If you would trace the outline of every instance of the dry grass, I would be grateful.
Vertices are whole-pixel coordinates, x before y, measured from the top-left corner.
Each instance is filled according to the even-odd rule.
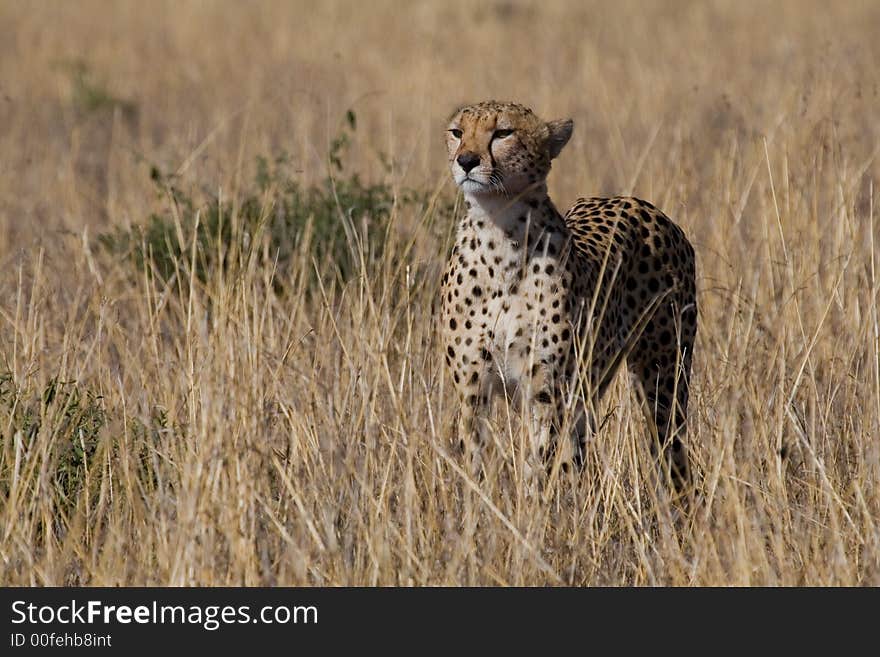
[[[880,353],[876,263],[880,14],[877,3],[764,2],[318,3],[306,9],[284,3],[0,2],[0,584],[84,584],[608,584],[715,585],[880,584]],[[602,405],[607,421],[591,448],[584,478],[554,483],[545,500],[526,496],[519,476],[518,425],[501,418],[485,481],[470,481],[449,449],[455,400],[437,351],[430,314],[452,224],[442,205],[453,197],[444,167],[443,120],[458,103],[491,97],[519,99],[549,118],[572,116],[576,134],[551,175],[551,191],[562,208],[580,194],[631,192],[655,202],[687,230],[698,252],[700,328],[692,398],[691,444],[701,473],[701,505],[676,522],[662,488],[652,486],[642,420],[622,378]],[[259,230],[244,244],[239,210],[259,157],[290,153],[292,180],[307,189],[328,175],[327,154],[349,108],[358,115],[345,170],[394,190],[422,189],[438,203],[396,203],[387,231],[363,237],[361,216],[347,227],[357,271],[345,280],[333,276],[334,260],[314,257],[316,241],[297,234],[290,257],[275,268]],[[150,180],[150,167],[179,174],[174,183],[194,199],[221,193],[236,221],[228,264],[199,279],[192,227]],[[182,249],[170,281],[100,248],[97,234],[143,222],[154,211],[172,219]],[[260,198],[270,216],[279,190],[272,185]]]

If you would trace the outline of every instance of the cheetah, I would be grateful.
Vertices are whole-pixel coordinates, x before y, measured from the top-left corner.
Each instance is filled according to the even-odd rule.
[[[457,226],[456,239],[441,283],[440,332],[446,361],[461,401],[458,422],[460,445],[471,444],[476,461],[487,438],[492,399],[502,395],[525,410],[531,426],[529,444],[532,461],[543,462],[551,472],[582,466],[587,431],[595,431],[594,407],[625,360],[649,421],[652,451],[679,492],[690,479],[685,433],[690,375],[697,324],[694,251],[683,231],[651,203],[631,197],[580,198],[563,217],[548,196],[546,181],[553,161],[570,139],[573,120],[542,121],[531,109],[515,103],[490,101],[463,107],[452,116],[446,134],[449,164],[454,181],[463,194],[468,210]]]

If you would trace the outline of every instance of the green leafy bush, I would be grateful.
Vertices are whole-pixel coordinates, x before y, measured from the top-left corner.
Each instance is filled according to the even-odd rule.
[[[365,184],[356,173],[345,173],[344,155],[356,126],[356,115],[350,111],[346,115],[345,129],[332,141],[328,157],[328,175],[319,185],[306,187],[293,178],[289,157],[258,158],[254,182],[233,201],[215,197],[201,204],[180,189],[174,176],[165,174],[155,167],[150,171],[153,182],[171,202],[167,210],[150,216],[142,223],[105,233],[98,237],[99,243],[112,254],[130,259],[140,270],[148,264],[166,281],[191,261],[199,280],[204,281],[214,268],[220,267],[228,271],[231,266],[244,264],[250,256],[274,261],[282,271],[296,253],[297,245],[306,233],[310,233],[310,254],[324,269],[346,280],[358,269],[358,250],[352,247],[355,233],[367,239],[364,251],[374,258],[380,258],[394,208],[424,205],[428,199],[427,193],[408,190],[398,194],[386,183]]]
[[[8,431],[0,436],[0,444],[8,454],[15,447],[12,441],[22,441],[25,449],[29,449],[36,439],[44,423],[53,431],[53,440],[49,443],[51,451],[47,456],[54,462],[54,480],[60,499],[67,503],[75,499],[84,484],[85,470],[98,448],[101,432],[107,421],[100,395],[73,382],[64,382],[53,377],[41,391],[22,391],[15,388],[11,374],[0,375],[0,413],[8,422]],[[8,490],[9,468],[3,468],[3,476],[0,480],[0,488],[5,494]]]

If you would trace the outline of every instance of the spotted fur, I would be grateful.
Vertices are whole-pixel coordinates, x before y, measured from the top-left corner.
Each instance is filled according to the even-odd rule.
[[[652,428],[652,449],[666,455],[662,461],[679,489],[689,477],[684,437],[692,356],[697,323],[694,252],[682,230],[652,204],[632,197],[580,198],[563,218],[547,195],[546,180],[552,162],[571,136],[572,121],[545,122],[521,104],[492,102],[466,106],[454,114],[446,134],[451,172],[467,201],[468,213],[457,227],[457,238],[443,279],[440,320],[446,360],[462,402],[460,425],[461,437],[474,436],[476,451],[485,442],[492,399],[501,394],[529,409],[532,452],[550,465],[582,464],[583,445],[591,420],[590,409],[600,399],[623,360],[634,377]]]

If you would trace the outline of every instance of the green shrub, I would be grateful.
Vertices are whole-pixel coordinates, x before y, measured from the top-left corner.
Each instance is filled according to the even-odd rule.
[[[168,210],[149,216],[145,222],[99,235],[98,241],[109,253],[134,261],[139,271],[150,263],[159,277],[166,281],[190,263],[194,237],[195,243],[195,275],[204,282],[212,270],[243,265],[250,256],[263,260],[264,255],[282,271],[294,256],[299,242],[311,227],[310,255],[329,273],[347,280],[358,270],[358,252],[352,245],[352,230],[367,237],[364,251],[372,258],[380,258],[393,209],[426,205],[428,194],[407,189],[397,196],[387,183],[365,184],[356,173],[346,173],[344,165],[344,155],[356,126],[356,117],[350,110],[346,115],[346,126],[332,143],[328,156],[328,175],[320,184],[306,188],[292,177],[290,159],[285,155],[273,158],[258,157],[255,179],[233,202],[215,197],[200,205],[188,194],[177,188],[175,176],[163,174],[156,166],[151,169],[151,180],[170,201]]]
[[[119,97],[109,91],[105,83],[98,80],[89,65],[82,59],[63,60],[56,65],[68,76],[71,90],[71,102],[76,109],[84,114],[89,114],[111,110],[118,109],[128,118],[132,118],[137,112],[137,106],[132,102]]]
[[[11,375],[4,374],[0,376],[0,417],[4,418],[8,431],[0,436],[0,444],[9,455],[13,440],[22,440],[27,448],[32,445],[45,422],[54,435],[47,456],[54,464],[54,481],[59,497],[65,505],[71,504],[84,484],[86,465],[90,463],[97,450],[101,432],[107,421],[100,395],[73,382],[64,382],[52,378],[41,391],[20,391],[15,388]],[[10,472],[7,464],[0,476],[0,490],[8,494]]]

